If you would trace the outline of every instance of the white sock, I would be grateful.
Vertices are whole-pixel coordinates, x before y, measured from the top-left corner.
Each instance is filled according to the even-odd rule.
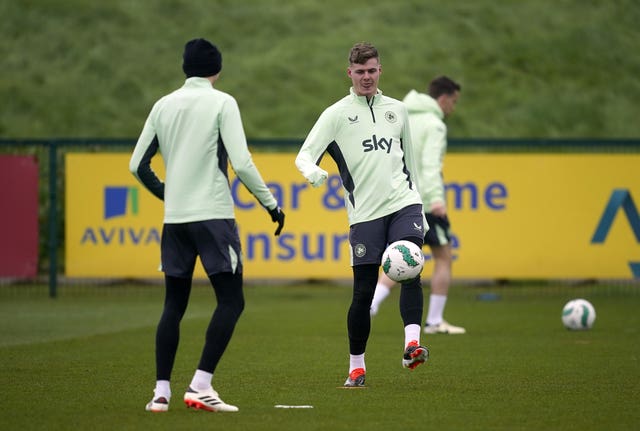
[[[362,368],[366,370],[365,363],[365,358],[364,360],[365,353],[358,355],[351,355],[350,353],[350,361],[349,372],[350,374],[353,370],[358,368]]]
[[[443,314],[445,306],[447,299],[447,295],[442,295],[432,294],[430,295],[428,311],[426,322],[429,325],[436,325],[440,324],[443,320]]]
[[[171,397],[170,382],[167,380],[157,380],[156,382],[156,386],[154,392],[154,400],[160,397],[164,397],[169,401]]]
[[[190,386],[192,389],[200,391],[210,389],[212,388],[211,382],[213,377],[212,373],[209,373],[198,369],[195,372],[192,380]]]
[[[410,324],[406,326],[405,326],[404,330],[405,334],[405,347],[412,341],[417,341],[419,345],[420,343],[420,338],[421,326],[417,324]]]
[[[371,315],[377,314],[380,304],[390,295],[391,289],[379,282],[376,287],[374,295],[371,306]]]

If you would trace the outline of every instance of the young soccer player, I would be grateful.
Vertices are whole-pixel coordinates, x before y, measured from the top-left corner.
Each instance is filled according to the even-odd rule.
[[[129,168],[136,178],[153,194],[164,201],[164,222],[161,241],[161,262],[165,277],[165,303],[156,334],[156,383],[153,399],[145,406],[148,411],[163,412],[168,410],[171,396],[170,380],[179,341],[180,323],[188,304],[196,260],[199,256],[215,292],[217,303],[205,335],[205,342],[198,366],[183,399],[187,406],[211,411],[236,412],[238,408],[223,401],[212,386],[214,372],[228,344],[244,306],[241,248],[227,172],[229,161],[238,177],[269,213],[272,221],[278,224],[275,235],[279,235],[284,223],[284,215],[253,162],[247,144],[237,103],[232,96],[212,88],[220,75],[223,57],[217,47],[205,39],[194,39],[186,43],[183,56],[183,70],[186,76],[184,85],[156,102],[147,119],[132,155]],[[158,149],[163,157],[166,173],[164,184],[156,175],[149,164]]]
[[[420,178],[420,192],[430,230],[425,234],[425,244],[430,247],[434,263],[434,267],[431,279],[429,303],[424,329],[424,334],[465,334],[467,329],[448,323],[443,317],[451,281],[452,265],[452,254],[450,224],[446,208],[444,183],[442,173],[444,159],[447,147],[447,128],[443,120],[453,113],[461,91],[461,86],[445,75],[432,80],[429,85],[428,95],[412,90],[403,98],[408,109],[413,139],[416,143],[417,152],[422,168],[416,173]],[[371,315],[377,314],[380,305],[389,294],[395,283],[384,274],[381,273],[371,307]]]
[[[317,187],[323,184],[328,174],[317,164],[325,152],[334,159],[341,175],[350,228],[349,236],[353,271],[353,295],[347,318],[349,349],[349,371],[344,386],[349,388],[365,386],[365,352],[370,332],[370,308],[383,252],[389,243],[406,238],[422,247],[426,224],[414,175],[416,169],[406,107],[399,101],[383,95],[377,86],[382,70],[377,49],[369,43],[358,43],[350,50],[347,74],[352,83],[349,94],[326,109],[320,116],[306,138],[295,160],[296,166],[312,186]],[[419,344],[423,306],[423,294],[419,277],[402,285],[400,307],[404,327],[403,366],[412,369],[428,359],[428,348]]]

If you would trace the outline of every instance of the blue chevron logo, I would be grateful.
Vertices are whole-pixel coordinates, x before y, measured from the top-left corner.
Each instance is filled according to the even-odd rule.
[[[611,227],[618,212],[622,208],[637,242],[640,243],[640,215],[629,190],[625,189],[614,189],[591,240],[591,244],[601,244],[605,242]],[[640,262],[629,262],[629,266],[634,278],[640,278]]]

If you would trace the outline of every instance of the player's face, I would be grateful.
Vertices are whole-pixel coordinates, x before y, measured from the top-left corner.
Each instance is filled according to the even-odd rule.
[[[370,97],[376,94],[377,90],[379,77],[381,73],[381,66],[377,58],[371,58],[364,64],[351,64],[348,69],[348,76],[351,78],[353,87],[356,94],[362,96]]]
[[[449,95],[445,94],[441,96],[441,100],[440,105],[443,113],[447,116],[453,113],[459,97],[459,91],[455,91],[453,94]]]

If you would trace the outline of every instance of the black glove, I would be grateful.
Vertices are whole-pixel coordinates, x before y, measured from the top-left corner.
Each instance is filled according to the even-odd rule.
[[[280,208],[280,207],[276,206],[275,208],[268,210],[270,215],[273,222],[277,222],[278,226],[274,234],[275,236],[279,235],[284,225],[285,214],[284,214]]]

